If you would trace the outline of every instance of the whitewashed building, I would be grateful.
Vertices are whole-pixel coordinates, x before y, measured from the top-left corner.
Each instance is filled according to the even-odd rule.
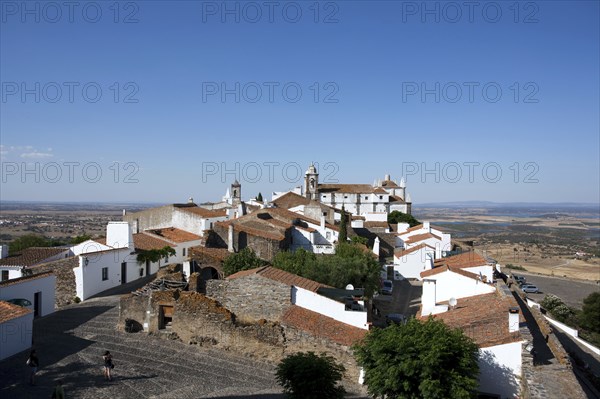
[[[0,301],[6,301],[16,299],[26,299],[31,305],[27,307],[32,310],[34,317],[42,317],[54,312],[55,308],[55,300],[56,278],[54,274],[50,272],[45,272],[26,276],[0,282]]]
[[[404,278],[421,280],[421,273],[431,269],[434,267],[435,255],[435,247],[423,243],[407,249],[396,248],[394,252],[394,263],[393,267],[396,272],[400,273]]]
[[[2,257],[0,260],[0,281],[3,281],[21,277],[26,274],[26,268],[49,262],[65,258],[70,256],[70,249],[66,247],[34,247],[26,248],[16,255],[8,256],[7,250],[7,246],[3,246],[1,253]]]
[[[429,222],[425,222],[410,229],[408,223],[398,223],[398,231],[396,234],[396,241],[395,248],[408,249],[423,244],[430,246],[435,248],[435,254],[436,258],[440,258],[452,250],[451,235],[443,232],[438,228],[431,226]]]
[[[32,347],[33,312],[32,310],[0,300],[0,361]]]

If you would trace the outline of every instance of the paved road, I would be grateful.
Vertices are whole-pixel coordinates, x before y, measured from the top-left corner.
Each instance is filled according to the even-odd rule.
[[[398,313],[403,314],[408,317],[415,316],[419,309],[421,300],[422,290],[422,282],[416,281],[403,280],[401,281],[394,281],[394,288],[391,296],[387,295],[380,295],[373,300],[374,305],[380,310],[381,316],[373,318],[373,325],[380,327],[385,327],[385,315],[392,313]]]
[[[527,272],[515,271],[515,275],[522,275],[526,278],[527,282],[535,285],[540,289],[541,293],[537,294],[527,294],[534,300],[538,302],[542,300],[546,294],[553,294],[559,297],[570,306],[578,308],[582,307],[584,298],[594,292],[600,291],[600,285],[593,282],[574,281],[559,277],[543,276]]]
[[[34,340],[40,361],[40,367],[36,386],[28,386],[28,367],[24,364],[29,353],[23,352],[0,362],[0,398],[49,398],[56,379],[63,379],[68,398],[96,399],[109,398],[154,398],[158,399],[175,398],[227,398],[280,399],[284,398],[274,378],[274,365],[223,351],[194,347],[175,341],[169,341],[141,333],[129,334],[114,330],[118,317],[119,295],[95,298],[76,305],[72,305],[34,322]],[[106,349],[113,354],[115,365],[115,378],[113,382],[104,381],[101,370],[102,364],[101,356]]]

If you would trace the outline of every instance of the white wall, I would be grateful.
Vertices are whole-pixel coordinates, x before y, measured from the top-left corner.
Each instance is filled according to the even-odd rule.
[[[32,344],[33,312],[32,312],[25,315],[5,322],[0,324],[0,360],[2,360],[13,355],[30,348]]]
[[[107,245],[114,248],[133,248],[133,240],[132,229],[129,222],[109,222],[107,226],[106,246]]]
[[[480,273],[484,276],[486,277],[488,282],[492,282],[493,280],[493,267],[489,265],[483,265],[485,266],[480,266],[465,268],[462,269],[464,270],[473,273],[479,276]]]
[[[394,270],[399,272],[404,278],[415,278],[421,281],[420,273],[433,268],[434,254],[434,250],[428,247],[424,247],[416,251],[400,257],[394,256]]]
[[[345,311],[345,304],[298,287],[292,287],[292,304],[296,305],[339,321],[362,329],[368,329],[367,320],[367,312],[353,311]]]
[[[501,398],[508,398],[519,397],[519,382],[518,378],[521,374],[521,342],[515,342],[507,344],[500,345],[484,348],[480,348],[478,361],[480,369],[479,384],[479,388],[480,392],[496,394],[501,396]]]
[[[31,310],[33,310],[34,298],[34,294],[41,291],[41,301],[40,316],[45,316],[55,311],[55,292],[56,278],[53,274],[45,277],[26,280],[5,286],[0,286],[0,300],[4,300],[22,298],[29,300],[32,303]]]
[[[22,267],[20,266],[0,266],[0,271],[7,270],[8,270],[8,279],[13,279],[17,278],[22,277]]]
[[[128,247],[91,254],[87,256],[89,261],[86,267],[85,260],[86,256],[79,256],[79,266],[73,269],[76,277],[76,287],[77,295],[82,301],[96,294],[121,284],[121,262],[127,262],[127,282],[133,281],[139,278],[139,268],[146,265],[138,265],[136,259],[136,255],[130,255],[131,251]],[[102,268],[108,267],[108,279],[103,281],[102,278]]]
[[[495,287],[477,280],[450,271],[446,271],[426,278],[436,280],[436,303],[447,301],[452,297],[457,299],[495,292]]]

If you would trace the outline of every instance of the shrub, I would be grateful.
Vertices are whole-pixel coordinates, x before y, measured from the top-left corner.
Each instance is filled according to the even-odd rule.
[[[76,295],[73,299],[73,302],[76,303],[80,303],[81,301],[81,299],[77,296]]]
[[[279,384],[283,387],[285,392],[292,398],[303,399],[340,399],[344,397],[345,390],[336,384],[342,379],[345,368],[340,364],[336,363],[334,358],[323,353],[317,356],[314,352],[300,353],[291,355],[282,360],[277,367],[276,378]]]
[[[561,305],[565,305],[561,298],[557,296],[552,294],[547,294],[540,303],[541,306],[548,311],[552,313],[553,309]]]

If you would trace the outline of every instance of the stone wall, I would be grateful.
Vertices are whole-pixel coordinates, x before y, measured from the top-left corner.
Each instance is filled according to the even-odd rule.
[[[34,273],[39,273],[51,271],[56,275],[56,284],[55,295],[56,307],[60,308],[73,303],[76,296],[76,282],[75,275],[73,268],[79,266],[79,257],[71,257],[59,260],[32,267],[29,269]]]
[[[278,321],[285,312],[291,305],[291,290],[289,286],[258,275],[252,275],[232,280],[207,280],[206,295],[213,298],[221,303],[225,307],[233,312],[241,320],[254,321],[262,319],[273,321]]]
[[[121,298],[120,311],[120,328],[124,328],[124,319],[129,318],[142,325],[147,321],[149,333],[172,339],[176,338],[190,345],[208,346],[243,354],[256,358],[277,363],[287,355],[302,351],[324,352],[332,356],[347,369],[345,376],[346,381],[356,383],[360,371],[349,348],[322,338],[318,338],[290,326],[283,325],[276,321],[258,320],[253,322],[243,321],[213,298],[194,292],[173,290],[171,291],[154,291],[151,296],[126,295]],[[158,318],[160,304],[172,304],[174,308],[172,325],[168,333],[164,334],[158,328]]]
[[[250,247],[256,254],[260,258],[268,262],[272,262],[276,254],[281,251],[289,249],[291,241],[291,234],[286,231],[286,238],[280,241],[250,234],[238,230],[234,230],[233,239],[233,246],[234,252],[238,252],[246,247]],[[220,238],[216,239],[211,237],[211,241],[223,244],[227,247],[228,239],[228,227],[220,224],[215,224],[214,229],[214,233]]]

